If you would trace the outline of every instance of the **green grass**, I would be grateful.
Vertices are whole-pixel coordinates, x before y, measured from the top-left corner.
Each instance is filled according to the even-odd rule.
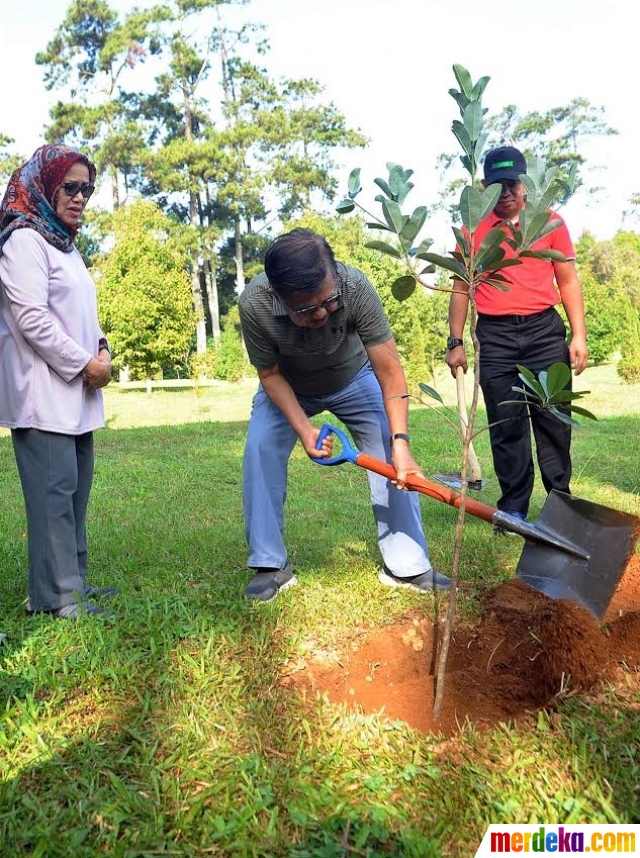
[[[279,682],[286,662],[314,647],[328,647],[416,611],[433,612],[422,597],[377,586],[378,559],[364,471],[350,465],[325,469],[312,465],[298,448],[291,461],[286,537],[301,584],[268,605],[251,605],[241,596],[248,577],[241,510],[241,459],[253,383],[179,392],[106,392],[110,428],[97,435],[97,470],[90,512],[91,578],[122,588],[114,619],[68,623],[24,616],[26,547],[22,501],[9,437],[0,438],[2,630],[11,636],[0,654],[0,837],[2,858],[178,855],[346,858],[350,856],[466,856],[474,853],[489,822],[640,822],[640,686],[637,668],[628,671],[625,684],[590,698],[570,698],[556,711],[482,733],[468,726],[456,740],[416,733],[401,723],[363,715],[288,691]],[[640,443],[638,408],[640,389],[617,385],[612,367],[588,370],[579,389],[593,389],[591,407],[602,418],[575,433],[575,493],[638,514]],[[484,522],[468,520],[461,574],[467,584],[461,606],[464,615],[474,614],[478,595],[510,576],[520,551],[514,540],[496,540]],[[414,453],[427,473],[459,469],[458,448],[443,420],[431,409],[419,408],[410,414]],[[450,570],[455,510],[423,497],[423,514],[435,567]],[[497,496],[485,433],[475,442],[487,482],[482,499],[493,505]],[[456,385],[443,375],[438,384],[452,403]],[[533,507],[544,502],[538,486]]]

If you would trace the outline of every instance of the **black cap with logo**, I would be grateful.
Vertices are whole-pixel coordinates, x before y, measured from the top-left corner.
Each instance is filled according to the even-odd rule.
[[[512,180],[519,181],[521,175],[527,173],[527,166],[526,161],[522,153],[514,147],[505,146],[494,148],[488,152],[484,160],[484,176],[485,186],[504,180]]]

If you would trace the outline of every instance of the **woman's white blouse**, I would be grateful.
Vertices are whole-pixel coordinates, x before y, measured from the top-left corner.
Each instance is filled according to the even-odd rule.
[[[13,232],[5,244],[0,259],[0,425],[12,428],[31,428],[74,435],[91,431],[104,425],[102,393],[88,388],[83,381],[83,370],[91,358],[97,356],[99,339],[104,336],[99,326],[95,286],[77,249],[65,253],[55,248],[32,228],[19,228]]]

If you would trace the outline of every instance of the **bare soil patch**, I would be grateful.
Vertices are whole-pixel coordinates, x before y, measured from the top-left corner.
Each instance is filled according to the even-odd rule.
[[[553,704],[558,695],[567,692],[587,692],[603,680],[614,681],[619,670],[640,667],[640,556],[635,554],[623,576],[603,621],[599,623],[586,611],[570,601],[553,600],[515,578],[486,593],[483,618],[474,624],[459,624],[451,641],[444,709],[440,720],[434,723],[432,713],[435,690],[435,656],[444,618],[410,617],[372,633],[359,642],[346,643],[342,651],[320,657],[312,655],[292,666],[283,682],[290,687],[326,695],[331,701],[365,713],[381,712],[388,719],[401,720],[422,731],[454,734],[469,719],[478,729],[516,718]]]

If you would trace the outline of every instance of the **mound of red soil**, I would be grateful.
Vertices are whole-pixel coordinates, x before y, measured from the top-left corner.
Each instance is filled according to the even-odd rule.
[[[421,731],[455,732],[467,719],[481,728],[547,706],[561,693],[587,691],[601,680],[613,679],[621,666],[640,666],[640,557],[635,555],[624,574],[602,624],[577,605],[567,601],[555,601],[518,580],[511,580],[487,593],[483,618],[475,625],[458,625],[451,640],[443,710],[439,721],[433,722],[436,657],[444,617],[431,620],[415,617],[377,631],[340,652],[307,658],[304,663],[298,662],[283,682],[311,694],[324,693],[332,701],[366,713],[381,712],[388,718],[402,720]]]

